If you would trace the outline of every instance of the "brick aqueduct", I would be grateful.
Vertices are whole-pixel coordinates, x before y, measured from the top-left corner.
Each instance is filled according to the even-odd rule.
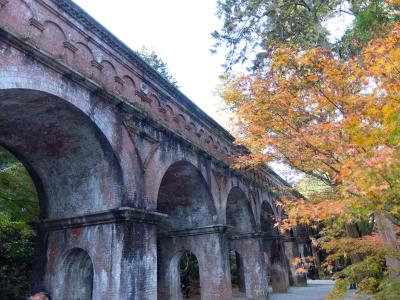
[[[283,213],[274,203],[279,195],[288,192],[288,186],[280,177],[267,168],[256,173],[233,170],[230,166],[234,155],[243,150],[233,144],[233,137],[144,62],[131,50],[70,0],[0,0],[0,144],[10,150],[25,164],[35,183],[40,201],[40,220],[38,224],[37,259],[34,264],[34,284],[47,286],[55,299],[180,299],[179,259],[186,252],[191,252],[198,258],[202,300],[233,299],[228,252],[234,249],[240,257],[242,284],[248,299],[266,299],[269,281],[274,290],[287,291],[288,284],[298,282],[289,261],[295,256],[311,254],[309,242],[299,230],[287,236],[280,236],[273,223]]]

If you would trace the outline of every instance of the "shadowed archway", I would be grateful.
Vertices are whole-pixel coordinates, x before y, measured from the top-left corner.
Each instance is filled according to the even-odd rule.
[[[159,190],[157,204],[157,211],[168,214],[168,226],[162,229],[169,230],[180,230],[205,226],[213,224],[213,218],[216,214],[216,212],[208,186],[199,170],[191,164],[185,161],[179,161],[170,166],[163,177]]]
[[[124,198],[124,186],[120,164],[109,142],[101,131],[88,116],[68,101],[44,92],[25,89],[2,89],[0,93],[0,144],[14,154],[24,165],[33,179],[38,195],[40,211],[39,220],[57,220],[80,216],[110,209],[120,206]],[[33,277],[34,285],[42,285],[47,275],[52,271],[49,259],[55,260],[70,241],[66,238],[59,243],[64,245],[48,256],[49,243],[47,231],[39,231],[37,237],[36,251],[37,255],[34,266]],[[55,286],[65,286],[61,277],[59,282],[51,282]]]
[[[118,161],[110,145],[104,136],[88,116],[66,101],[55,96],[43,92],[20,89],[0,90],[0,143],[12,152],[18,159],[22,161],[32,177],[37,189],[40,203],[40,218],[63,218],[111,208],[123,199],[123,185],[121,171]]]
[[[249,233],[255,231],[255,223],[251,209],[250,204],[248,199],[242,190],[237,187],[233,187],[228,196],[227,202],[226,215],[226,222],[228,226],[233,226],[230,230],[231,234]]]

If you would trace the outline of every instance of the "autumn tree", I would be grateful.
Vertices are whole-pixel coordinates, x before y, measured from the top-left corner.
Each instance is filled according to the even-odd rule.
[[[288,215],[287,224],[294,226],[301,223],[323,222],[330,220],[341,223],[363,221],[373,218],[379,233],[375,238],[383,250],[373,256],[370,248],[362,252],[365,259],[374,257],[378,260],[383,257],[390,276],[398,278],[400,273],[398,254],[399,249],[393,223],[398,224],[400,219],[400,139],[399,123],[400,119],[400,24],[396,24],[386,36],[372,40],[359,56],[343,60],[333,50],[320,47],[305,50],[299,46],[276,45],[268,55],[268,66],[248,75],[237,76],[229,81],[223,94],[224,98],[236,116],[240,141],[253,152],[238,160],[238,165],[256,165],[273,161],[279,161],[323,183],[327,188],[310,196],[309,200],[287,201],[286,211]],[[342,239],[342,248],[349,250]]]
[[[265,64],[269,54],[278,45],[284,45],[307,49],[318,47],[325,49],[333,49],[335,53],[343,57],[349,57],[360,52],[365,45],[372,39],[378,37],[398,19],[395,5],[383,0],[300,0],[241,0],[237,1],[229,0],[219,0],[217,14],[223,21],[222,27],[214,32],[213,36],[216,42],[214,51],[223,46],[229,49],[226,62],[228,69],[237,63],[245,61],[250,57],[254,59],[255,67]],[[329,33],[325,22],[341,16],[355,20],[342,38],[332,41],[329,37]]]

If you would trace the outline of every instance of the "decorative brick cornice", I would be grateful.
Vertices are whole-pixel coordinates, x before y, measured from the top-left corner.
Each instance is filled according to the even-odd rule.
[[[121,85],[124,85],[125,82],[124,81],[121,77],[117,76],[115,76],[114,79],[115,82]]]
[[[64,41],[63,44],[64,48],[69,49],[71,52],[76,53],[78,49],[78,48],[68,41]]]
[[[145,102],[149,103],[150,105],[152,102],[152,100],[144,93],[138,90],[136,90],[135,93],[135,95],[139,96],[142,101]]]
[[[33,18],[32,17],[29,21],[29,24],[34,27],[41,31],[44,31],[45,28],[43,24],[37,20]],[[1,1],[3,0],[0,0]]]
[[[73,2],[68,0],[51,0],[55,5],[84,26],[89,31],[96,35],[122,56],[127,59],[137,68],[146,74],[147,78],[156,82],[172,95],[178,99],[180,103],[184,105],[191,112],[199,116],[200,119],[206,123],[213,132],[217,135],[224,138],[230,142],[234,141],[233,136],[214,120],[210,117],[173,85],[145,62],[132,50],[108,31],[105,27],[100,24]]]
[[[92,214],[88,214],[69,218],[57,219],[49,219],[33,223],[33,227],[39,231],[51,231],[71,228],[84,227],[107,224],[122,223],[141,223],[158,224],[168,216],[161,213],[134,208],[126,207],[121,207],[119,208]]]
[[[96,61],[97,60],[92,60],[91,62],[91,66],[95,67],[96,68],[101,71],[103,69],[103,65]]]

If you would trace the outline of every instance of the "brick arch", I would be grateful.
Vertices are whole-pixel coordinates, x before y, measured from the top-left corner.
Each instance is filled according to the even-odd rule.
[[[55,56],[57,58],[63,58],[64,54],[64,45],[63,43],[67,40],[66,35],[64,31],[61,26],[50,20],[48,20],[43,23],[44,29],[41,34],[39,40],[39,46],[44,50]]]
[[[186,126],[186,118],[182,115],[184,114],[177,114],[176,118],[177,120],[176,119],[178,126],[182,129],[184,129]]]
[[[201,128],[201,130],[200,128],[197,134],[197,137],[200,139],[202,139],[205,133],[204,129]]]
[[[93,72],[92,67],[93,69],[94,56],[92,51],[88,45],[86,43],[82,42],[77,42],[76,44],[77,50],[74,55],[73,62],[74,67],[78,69],[81,72],[91,77],[93,76]]]
[[[117,72],[115,67],[113,63],[108,60],[104,60],[101,62],[102,68],[99,79],[101,83],[105,85],[105,87],[111,90],[112,92],[115,88],[115,79],[117,76]]]
[[[150,96],[150,98],[154,104],[154,107],[158,109],[160,106],[161,108],[161,102],[159,98],[153,93]]]
[[[15,76],[14,71],[3,71],[0,83],[0,91],[3,95],[0,104],[4,113],[4,94],[15,91],[19,96],[14,100],[30,101],[28,97],[24,97],[20,91],[24,91],[32,97],[36,95],[45,95],[47,100],[47,107],[49,112],[54,112],[55,116],[51,119],[55,122],[57,112],[64,112],[73,116],[69,118],[63,116],[71,122],[77,118],[82,121],[83,128],[87,129],[86,133],[92,132],[91,138],[95,141],[96,149],[108,152],[112,159],[108,163],[113,166],[114,185],[105,184],[103,189],[98,188],[99,193],[110,193],[116,195],[103,204],[105,208],[125,204],[132,199],[137,187],[138,164],[132,155],[134,147],[127,131],[115,121],[116,117],[109,107],[101,106],[102,99],[90,95],[89,91],[75,84],[70,86],[63,78],[59,78],[53,74],[40,70],[35,70],[36,65],[19,64],[16,60],[16,68],[19,76]],[[1,142],[15,152],[19,152],[16,146],[10,144],[10,138],[6,138],[7,143]],[[59,208],[53,215],[62,214],[63,206]],[[82,145],[90,145],[84,137],[81,141]],[[54,107],[62,107],[67,108],[62,110],[56,109],[50,109],[51,104]],[[87,148],[79,146],[75,148],[89,152]],[[135,205],[146,206],[146,203],[134,203]],[[79,215],[90,210],[81,209]],[[1,120],[11,119],[9,115]],[[70,145],[71,148],[78,145],[75,143]],[[51,176],[52,180],[57,180],[56,176]],[[20,152],[19,157],[27,156]],[[100,173],[107,172],[105,167]],[[101,209],[101,205],[92,209]],[[72,126],[68,133],[73,133]],[[36,139],[35,134],[29,137]],[[5,131],[5,125],[0,128]],[[126,166],[121,170],[121,164]],[[33,71],[36,75],[31,77]],[[74,127],[79,125],[74,122]],[[31,101],[31,107],[35,101]],[[65,157],[71,158],[70,154]],[[19,114],[25,110],[21,109]],[[99,168],[104,164],[100,163]],[[43,110],[47,109],[43,105]],[[58,138],[63,138],[60,134]]]
[[[230,230],[232,234],[240,234],[253,232],[256,230],[256,226],[249,199],[243,191],[239,186],[235,186],[230,189],[226,202],[226,224],[234,227]]]
[[[124,86],[122,90],[122,96],[123,96],[129,100],[132,101],[134,100],[136,89],[137,86],[134,79],[128,75],[124,75],[123,78],[122,78],[125,83]]]
[[[179,160],[169,166],[163,176],[158,190],[157,203],[157,211],[164,213],[169,215],[167,225],[162,229],[169,230],[180,230],[207,226],[213,224],[214,218],[217,214],[210,188],[199,169],[194,165],[186,160]]]
[[[92,213],[96,211],[110,209],[118,205],[123,197],[123,183],[121,167],[113,150],[100,130],[86,115],[66,101],[53,95],[38,91],[23,89],[0,90],[0,143],[21,158],[32,175],[38,191],[42,218],[63,218]]]
[[[189,129],[192,133],[192,134],[196,135],[197,133],[197,127],[194,122],[190,121],[192,122],[189,122]]]
[[[198,270],[200,279],[201,279],[200,268],[200,264],[199,255],[201,254],[196,254],[198,249],[193,249],[189,246],[179,250],[175,251],[170,257],[166,258],[165,257],[167,266],[165,274],[157,274],[168,278],[163,278],[163,282],[169,282],[168,286],[159,286],[158,293],[158,299],[181,299],[181,292],[182,294],[181,285],[181,280],[179,270],[179,265],[182,258],[187,252],[191,254],[197,259],[199,269]]]
[[[165,116],[167,120],[171,120],[175,115],[173,108],[169,105],[167,105],[169,104],[165,105]]]
[[[211,150],[212,149],[214,148],[214,139],[210,134],[205,140],[205,142]]]
[[[278,217],[279,217],[278,213],[274,204],[267,200],[265,200],[261,203],[260,212],[260,222],[261,230],[266,232],[270,232],[274,234],[278,234],[277,229],[273,227],[276,222]]]

